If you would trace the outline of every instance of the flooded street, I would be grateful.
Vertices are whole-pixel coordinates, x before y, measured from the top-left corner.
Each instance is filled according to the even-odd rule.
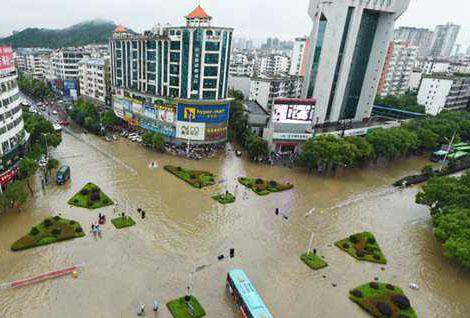
[[[210,318],[238,317],[231,300],[225,293],[225,272],[233,268],[244,269],[275,316],[299,318],[326,317],[369,317],[360,308],[348,299],[348,290],[376,278],[403,287],[420,317],[467,317],[470,310],[470,275],[444,258],[431,230],[430,216],[427,207],[414,204],[414,198],[418,188],[396,190],[389,185],[401,176],[419,170],[425,163],[424,159],[414,158],[381,168],[347,172],[334,178],[309,175],[302,171],[279,167],[260,166],[236,157],[233,152],[209,160],[193,161],[149,151],[126,140],[110,143],[91,135],[63,133],[63,143],[54,152],[54,157],[71,166],[72,181],[64,186],[50,185],[44,192],[37,187],[36,196],[21,213],[0,213],[0,282],[9,281],[83,262],[87,264],[77,279],[65,277],[14,290],[0,291],[0,317],[135,317],[138,302],[147,303],[147,317],[154,317],[149,306],[155,298],[164,303],[185,293],[188,275],[194,265],[212,264],[195,275],[193,293],[205,308]],[[67,200],[87,182],[94,182],[122,208],[128,205],[138,226],[116,231],[109,221],[104,227],[103,238],[97,240],[90,234],[82,238],[19,252],[10,252],[11,244],[51,213],[79,221],[87,232],[100,211],[111,218],[113,206],[95,211],[67,206]],[[367,230],[375,233],[388,261],[383,272],[380,265],[356,261],[331,243],[353,233]],[[226,182],[201,190],[195,189],[162,169],[167,164],[211,171]],[[247,199],[243,200],[245,189],[234,178],[245,175],[295,183],[293,190],[262,197],[247,191]],[[311,270],[298,259],[305,249],[312,229],[314,233],[314,245],[330,266],[317,272]],[[223,206],[211,199],[211,194],[227,189],[238,195],[235,203]],[[227,254],[230,247],[236,248],[236,257],[217,262],[217,254]],[[276,206],[290,214],[287,221],[274,215]],[[136,208],[141,207],[148,213],[145,221],[137,217]],[[304,214],[314,206],[318,212],[306,220]],[[412,281],[421,288],[415,292],[407,287]],[[157,317],[172,317],[164,307]],[[158,169],[149,169],[149,163],[154,160],[158,163]]]

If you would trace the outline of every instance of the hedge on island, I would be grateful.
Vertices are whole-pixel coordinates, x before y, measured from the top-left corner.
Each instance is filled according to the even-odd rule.
[[[376,263],[385,264],[387,263],[386,259],[373,234],[369,232],[363,232],[351,235],[349,237],[336,242],[335,241],[335,245],[355,258],[362,261],[368,261]]]
[[[225,193],[221,193],[213,195],[212,198],[222,204],[227,204],[235,202],[236,198],[235,195],[227,191]]]
[[[31,228],[29,233],[13,243],[10,250],[17,251],[67,240],[85,236],[85,234],[81,226],[78,222],[72,220],[64,219],[58,216],[47,218],[42,222]]]
[[[215,184],[215,175],[211,173],[206,171],[192,170],[183,168],[178,166],[179,167],[169,165],[165,165],[164,169],[169,172],[196,188],[201,188]]]
[[[412,318],[418,318],[408,299],[400,288],[390,284],[375,282],[370,282],[354,289],[349,292],[349,298],[365,310],[375,317]]]
[[[207,314],[204,309],[199,302],[194,296],[190,296],[189,302],[185,301],[185,297],[178,298],[171,301],[166,304],[168,309],[174,318],[198,318],[203,317]],[[191,304],[192,308],[193,308],[192,313],[187,303]]]
[[[328,265],[321,257],[316,255],[311,252],[307,255],[307,253],[303,253],[300,257],[300,258],[306,265],[315,270],[319,270],[320,269],[328,266]]]
[[[84,187],[71,198],[68,202],[69,204],[74,206],[81,207],[89,209],[96,209],[115,204],[99,187],[92,183],[87,183]]]
[[[253,191],[259,195],[267,195],[273,192],[277,192],[284,191],[290,189],[294,187],[291,183],[281,183],[273,180],[269,181],[264,180],[260,178],[255,178],[239,177],[238,180],[241,184],[249,188]]]
[[[137,223],[129,216],[123,216],[125,217],[120,216],[122,217],[118,217],[111,220],[111,222],[115,227],[115,228],[119,229],[127,227],[133,226]]]

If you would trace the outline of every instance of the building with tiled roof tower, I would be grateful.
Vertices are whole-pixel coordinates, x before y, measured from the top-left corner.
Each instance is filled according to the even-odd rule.
[[[233,28],[212,26],[212,18],[200,5],[185,16],[186,24],[182,26],[158,25],[141,35],[126,31],[124,27],[118,26],[113,34],[110,45],[111,49],[111,77],[115,98],[127,97],[152,104],[159,99],[169,99],[176,100],[179,108],[183,102],[196,105],[204,104],[205,110],[200,111],[201,116],[186,112],[182,115],[180,109],[176,110],[173,121],[169,119],[172,115],[164,114],[165,120],[150,120],[134,113],[133,107],[126,112],[122,103],[116,103],[115,113],[122,118],[131,118],[131,122],[135,124],[142,122],[148,127],[172,139],[180,140],[179,126],[185,121],[192,121],[185,126],[192,126],[194,131],[206,131],[195,137],[192,141],[226,141],[226,121],[228,117],[228,83],[229,65]],[[203,127],[196,121],[205,121]],[[203,106],[193,106],[196,110]]]

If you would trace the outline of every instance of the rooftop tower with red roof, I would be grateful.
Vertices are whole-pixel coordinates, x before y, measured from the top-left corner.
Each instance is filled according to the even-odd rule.
[[[185,16],[187,22],[187,26],[191,27],[206,26],[210,26],[210,23],[212,19],[200,5],[198,5],[195,9]]]

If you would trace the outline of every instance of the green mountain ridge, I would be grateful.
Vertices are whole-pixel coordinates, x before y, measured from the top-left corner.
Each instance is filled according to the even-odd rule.
[[[10,36],[0,39],[0,44],[7,44],[13,46],[14,48],[21,47],[43,47],[56,48],[76,46],[81,46],[91,44],[104,44],[108,43],[112,33],[116,27],[115,23],[111,21],[97,20],[92,20],[79,23],[63,29],[29,28],[25,29]]]

